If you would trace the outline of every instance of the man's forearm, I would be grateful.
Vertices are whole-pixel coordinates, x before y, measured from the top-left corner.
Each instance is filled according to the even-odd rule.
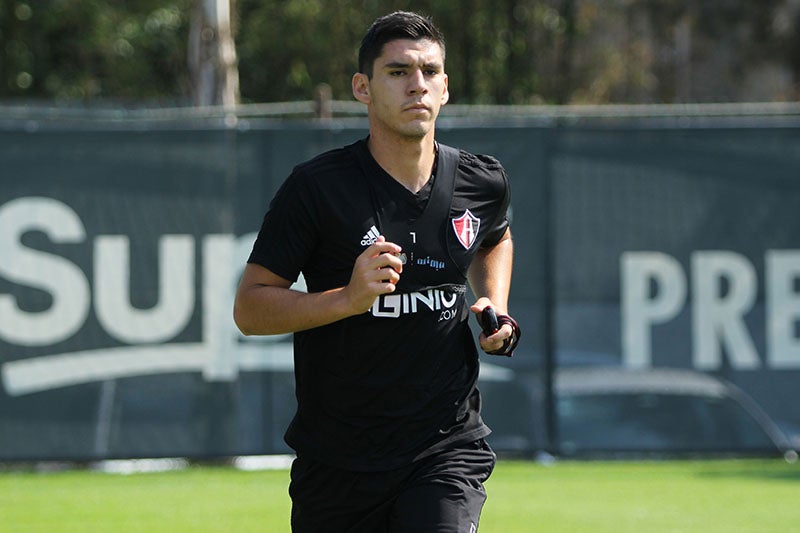
[[[492,247],[478,250],[468,271],[468,278],[473,292],[478,299],[485,297],[490,300],[499,313],[507,314],[508,296],[510,289],[513,260],[513,243],[509,229],[501,241]]]
[[[402,262],[397,256],[401,250],[400,246],[387,242],[382,236],[357,257],[351,275],[350,281],[346,286],[321,292],[307,293],[290,290],[291,282],[258,265],[248,263],[242,276],[234,305],[234,320],[241,331],[247,335],[269,335],[295,332],[321,326],[368,311],[379,295],[393,292],[402,270]]]
[[[316,293],[306,293],[275,286],[251,286],[239,290],[234,307],[234,320],[244,335],[273,335],[305,330],[331,323],[351,315],[342,288]]]

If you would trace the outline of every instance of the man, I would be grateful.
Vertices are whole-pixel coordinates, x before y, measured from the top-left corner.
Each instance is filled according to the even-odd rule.
[[[494,158],[477,156],[438,144],[433,137],[439,108],[448,101],[448,78],[444,71],[445,39],[431,21],[414,13],[398,12],[377,19],[365,35],[359,53],[359,71],[352,79],[353,96],[368,107],[369,138],[319,156],[296,167],[270,204],[237,293],[234,315],[244,334],[276,334],[294,332],[297,411],[285,438],[298,455],[291,472],[292,522],[293,531],[323,532],[328,531],[476,531],[485,496],[483,485],[494,467],[495,456],[483,439],[491,432],[480,418],[480,397],[477,388],[478,356],[468,322],[466,278],[478,299],[470,309],[479,314],[489,305],[500,314],[502,328],[479,337],[483,350],[509,356],[520,335],[515,322],[505,317],[511,274],[513,247],[506,216],[510,190],[504,170]],[[302,271],[309,293],[294,292],[289,287]]]

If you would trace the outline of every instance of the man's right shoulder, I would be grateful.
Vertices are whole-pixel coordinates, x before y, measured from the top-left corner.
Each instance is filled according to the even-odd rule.
[[[354,144],[326,151],[306,161],[295,166],[293,174],[315,181],[326,181],[327,179],[338,178],[344,176],[353,175],[353,171],[358,168],[359,164],[354,149]]]

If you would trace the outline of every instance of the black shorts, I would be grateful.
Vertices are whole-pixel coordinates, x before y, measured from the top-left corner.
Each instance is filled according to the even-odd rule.
[[[486,495],[483,485],[495,466],[496,456],[484,439],[431,455],[401,469],[376,472],[357,472],[337,469],[299,455],[292,465],[289,493],[292,499],[292,531],[296,533],[364,533],[397,532],[476,532]]]

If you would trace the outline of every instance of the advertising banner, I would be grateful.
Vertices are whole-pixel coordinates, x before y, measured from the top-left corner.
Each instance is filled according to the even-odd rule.
[[[512,183],[512,225],[516,255],[510,308],[525,333],[515,358],[481,357],[485,420],[493,427],[492,444],[500,451],[531,453],[543,449],[566,454],[597,451],[766,451],[782,437],[800,436],[800,169],[800,127],[645,124],[622,120],[610,124],[483,124],[442,122],[440,142],[500,158]],[[287,124],[240,121],[236,126],[183,124],[6,125],[0,136],[0,460],[93,459],[172,456],[209,457],[290,452],[281,437],[294,411],[291,335],[245,339],[232,322],[232,303],[238,280],[271,197],[296,163],[366,135],[365,123]],[[703,416],[726,421],[714,435],[698,434]],[[664,406],[662,429],[635,427],[638,415],[655,421]],[[757,437],[747,424],[758,426],[767,437]],[[612,435],[614,427],[631,429],[624,436]],[[734,396],[736,407],[725,407],[726,396]],[[742,407],[748,420],[733,412]]]

